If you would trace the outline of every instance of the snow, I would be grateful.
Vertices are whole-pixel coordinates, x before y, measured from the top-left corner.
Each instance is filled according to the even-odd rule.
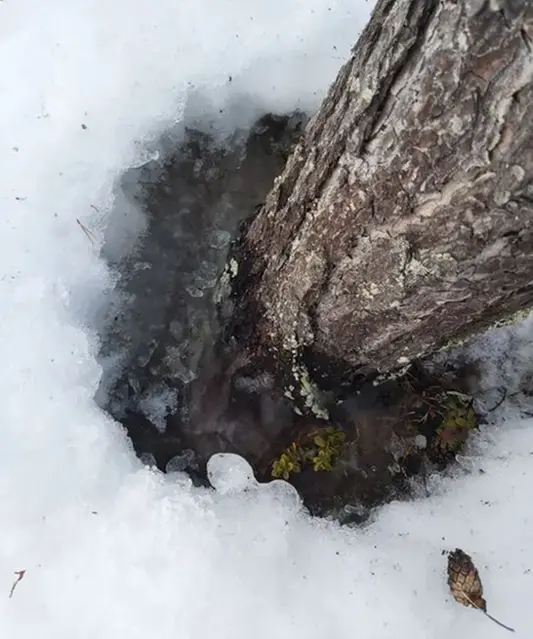
[[[475,611],[459,607],[447,594],[444,550],[459,546],[472,554],[481,571],[490,611],[525,637],[531,629],[533,588],[530,499],[533,456],[533,421],[518,420],[508,404],[498,427],[482,433],[461,463],[470,471],[457,477],[431,479],[431,498],[385,507],[364,529],[346,529],[305,515],[293,490],[281,481],[258,487],[244,461],[228,456],[211,459],[210,472],[216,491],[194,488],[182,473],[162,475],[137,461],[121,428],[98,409],[93,399],[102,372],[96,358],[98,309],[105,304],[114,282],[98,252],[110,210],[124,207],[123,243],[116,250],[126,250],[144,220],[114,197],[113,185],[122,172],[152,154],[156,137],[182,117],[187,88],[195,87],[214,105],[242,98],[265,109],[316,105],[368,15],[370,6],[341,0],[217,2],[213,0],[118,0],[105,4],[90,0],[4,0],[0,5],[0,113],[2,170],[0,174],[0,320],[2,429],[0,473],[0,636],[12,639],[130,638],[151,636],[160,639],[219,638],[381,638],[500,637],[503,630]],[[9,598],[16,571],[27,571]]]

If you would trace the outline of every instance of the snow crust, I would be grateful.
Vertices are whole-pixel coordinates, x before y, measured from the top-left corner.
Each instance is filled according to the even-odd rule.
[[[531,634],[533,601],[531,494],[533,454],[533,421],[499,417],[500,425],[481,434],[462,463],[469,474],[430,481],[431,498],[385,507],[365,529],[352,530],[306,517],[293,490],[281,481],[258,487],[244,461],[226,456],[211,459],[210,472],[216,490],[196,489],[179,471],[164,476],[138,462],[121,428],[97,408],[93,399],[102,372],[96,359],[98,311],[113,287],[113,279],[98,253],[111,208],[124,217],[121,251],[143,226],[142,217],[114,197],[114,183],[126,168],[144,161],[158,135],[180,119],[191,86],[220,107],[240,96],[266,110],[313,106],[323,94],[370,12],[370,4],[320,0],[217,2],[213,0],[116,0],[107,4],[93,0],[4,0],[0,5],[0,301],[1,406],[0,487],[0,636],[11,639],[202,638],[398,638],[500,637],[503,631],[477,612],[461,608],[446,594],[444,550],[459,546],[471,553],[479,566],[491,612],[526,636]],[[532,358],[528,340],[520,343],[522,364]],[[16,571],[27,571],[9,598]],[[482,346],[490,355],[491,341]]]

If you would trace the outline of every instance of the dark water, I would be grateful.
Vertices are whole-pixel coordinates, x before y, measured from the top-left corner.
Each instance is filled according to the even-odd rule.
[[[126,197],[140,207],[147,219],[147,227],[134,252],[124,259],[114,260],[110,250],[107,258],[118,277],[118,299],[110,307],[106,318],[101,359],[107,363],[98,398],[101,405],[126,427],[137,452],[164,469],[171,458],[174,466],[194,471],[197,450],[193,451],[188,387],[206,367],[216,365],[211,350],[218,329],[221,313],[231,313],[231,307],[215,304],[217,282],[224,268],[232,241],[238,233],[240,224],[251,215],[263,201],[276,176],[280,174],[290,150],[297,140],[306,121],[304,114],[297,112],[287,115],[268,114],[258,118],[252,126],[220,135],[221,123],[190,119],[181,131],[164,141],[163,159],[153,161],[124,175],[120,187]],[[214,450],[234,450],[231,434],[215,431],[203,437],[206,456]]]

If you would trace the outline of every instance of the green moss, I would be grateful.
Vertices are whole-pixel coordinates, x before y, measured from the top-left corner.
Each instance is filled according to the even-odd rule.
[[[442,420],[436,431],[433,443],[433,447],[437,453],[456,453],[462,448],[470,432],[477,428],[478,422],[476,414],[473,408],[472,403],[466,396],[459,394],[452,394],[448,393],[446,402],[443,406],[443,413]]]
[[[297,472],[301,472],[301,452],[297,447],[296,443],[293,442],[281,455],[279,459],[273,462],[271,475],[275,478],[281,478],[288,480],[291,473]]]
[[[317,448],[316,453],[312,459],[314,471],[331,471],[333,467],[333,460],[340,454],[345,438],[345,434],[341,431],[332,427],[327,427],[322,434],[318,434],[313,437],[313,441]]]
[[[305,435],[299,442],[294,442],[282,452],[279,458],[272,463],[271,477],[289,480],[291,473],[299,473],[305,467],[311,468],[315,471],[332,471],[335,460],[341,453],[345,438],[345,434],[339,429],[332,426],[316,429]]]

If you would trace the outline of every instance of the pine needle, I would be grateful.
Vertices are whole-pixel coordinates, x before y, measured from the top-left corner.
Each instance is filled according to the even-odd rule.
[[[76,219],[76,221],[93,246],[94,246],[95,242],[95,237],[89,229],[84,225],[82,223],[79,219]]]

